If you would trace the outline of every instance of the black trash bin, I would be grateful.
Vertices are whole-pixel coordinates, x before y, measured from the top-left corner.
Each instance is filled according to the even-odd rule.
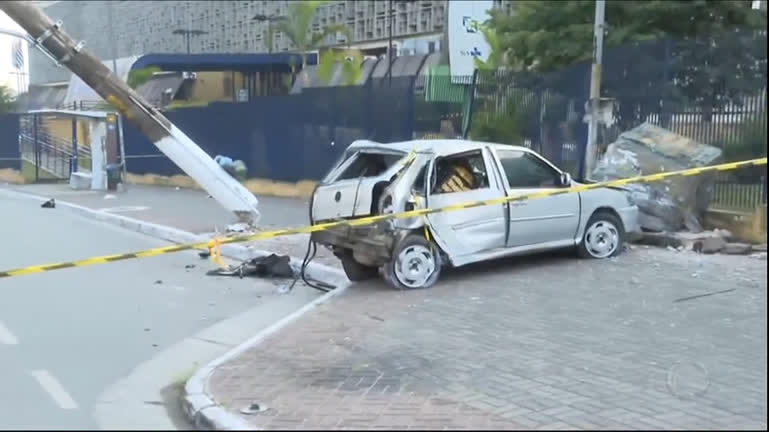
[[[105,169],[107,177],[107,190],[113,191],[117,189],[117,185],[122,182],[122,175],[121,164],[110,164],[105,166]]]

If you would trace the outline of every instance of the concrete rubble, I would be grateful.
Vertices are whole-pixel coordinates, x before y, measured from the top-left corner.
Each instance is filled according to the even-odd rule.
[[[766,255],[766,244],[758,245],[732,241],[732,233],[727,230],[716,229],[711,231],[691,232],[663,232],[659,233],[651,232],[644,233],[635,242],[640,244],[659,247],[678,252],[689,251],[705,254],[753,255],[758,255],[754,258],[761,258],[760,254]]]
[[[617,140],[609,145],[603,157],[592,174],[594,181],[605,181],[705,166],[715,163],[723,153],[718,148],[700,143],[649,123],[645,123],[621,134]],[[703,231],[700,220],[708,206],[711,198],[714,178],[712,174],[681,177],[645,184],[630,184],[626,186],[633,202],[639,206],[641,227],[647,231],[660,232],[676,232],[685,228],[693,232]]]

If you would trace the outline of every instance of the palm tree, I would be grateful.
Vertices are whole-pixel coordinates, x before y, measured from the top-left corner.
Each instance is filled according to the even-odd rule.
[[[328,0],[306,0],[291,2],[289,6],[288,16],[284,19],[277,21],[276,30],[281,31],[292,43],[295,49],[301,57],[303,74],[306,84],[308,79],[306,71],[307,55],[309,51],[318,50],[323,42],[328,36],[343,33],[348,41],[352,39],[348,28],[341,24],[329,25],[317,32],[311,32],[312,21],[319,7],[325,4]],[[326,63],[319,66],[319,74],[322,79],[329,80],[333,65],[342,62],[348,63],[343,66],[343,73],[348,84],[352,84],[356,82],[360,74],[361,55],[359,51],[348,49],[342,52],[325,52],[318,63]]]
[[[477,69],[484,70],[496,71],[503,67],[504,65],[503,61],[505,57],[500,39],[495,30],[488,25],[480,25],[479,27],[490,49],[490,53],[485,61],[475,58],[474,62]]]

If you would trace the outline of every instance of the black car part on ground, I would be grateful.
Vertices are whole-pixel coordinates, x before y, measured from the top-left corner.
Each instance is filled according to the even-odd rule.
[[[207,275],[216,276],[237,276],[241,278],[248,276],[264,277],[293,278],[293,281],[286,291],[292,290],[296,283],[300,278],[310,287],[324,292],[328,292],[336,288],[336,286],[317,280],[307,278],[306,273],[306,268],[309,263],[314,257],[317,249],[313,251],[312,256],[310,256],[310,246],[315,244],[308,245],[308,249],[299,272],[297,273],[290,265],[290,257],[271,254],[267,256],[254,258],[247,260],[236,266],[232,266],[226,269],[217,269],[207,272]]]

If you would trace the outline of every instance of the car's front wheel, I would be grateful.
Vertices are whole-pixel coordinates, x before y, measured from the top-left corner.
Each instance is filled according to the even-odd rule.
[[[401,240],[395,248],[391,260],[383,266],[383,275],[386,281],[393,287],[400,290],[428,288],[435,284],[440,275],[442,267],[442,260],[439,249],[432,243],[426,240],[422,235],[411,234]]]
[[[578,255],[583,258],[601,259],[616,256],[621,253],[625,237],[624,227],[621,220],[613,213],[606,211],[599,211],[592,215],[588,222],[581,242],[578,247]]]

